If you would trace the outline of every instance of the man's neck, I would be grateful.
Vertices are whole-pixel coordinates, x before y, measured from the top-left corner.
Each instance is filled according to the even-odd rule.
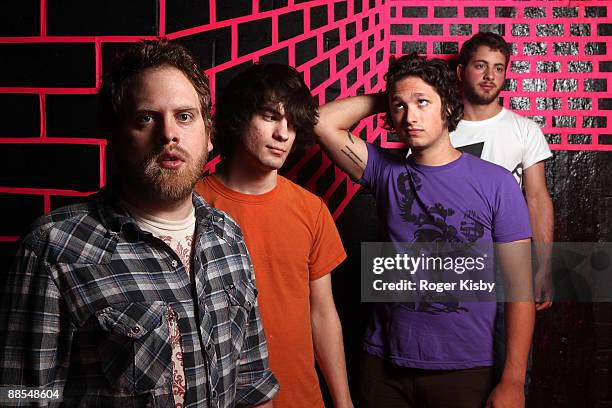
[[[456,160],[461,156],[461,152],[451,146],[450,140],[447,133],[446,137],[441,138],[439,142],[422,149],[416,148],[411,148],[411,154],[415,163],[428,166],[443,166]]]
[[[133,193],[134,190],[129,187],[121,186],[120,191],[120,198],[132,206],[146,213],[165,220],[174,221],[182,220],[189,216],[194,207],[191,194],[183,199],[169,202],[158,200],[152,197],[146,195]]]
[[[497,98],[489,104],[484,105],[474,104],[464,99],[463,101],[464,105],[464,110],[463,119],[470,121],[480,121],[488,119],[495,116],[502,110],[502,106],[498,102]]]
[[[276,188],[278,175],[276,170],[272,170],[253,168],[242,163],[238,163],[238,159],[229,159],[227,165],[223,165],[215,175],[220,182],[230,189],[240,193],[247,194],[257,195],[266,193]]]

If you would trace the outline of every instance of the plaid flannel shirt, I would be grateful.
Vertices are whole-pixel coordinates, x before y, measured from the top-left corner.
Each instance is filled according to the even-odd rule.
[[[194,193],[193,200],[197,220],[190,278],[178,256],[163,242],[137,227],[133,219],[117,211],[117,199],[111,191],[102,191],[87,203],[61,208],[39,219],[31,232],[24,236],[10,272],[0,275],[0,387],[24,386],[63,390],[64,405],[94,407],[173,407],[171,355],[169,341],[168,316],[177,317],[186,380],[185,407],[218,407],[253,406],[270,400],[278,389],[278,384],[268,367],[266,345],[258,309],[251,262],[240,229],[228,215],[210,207],[199,195]]]

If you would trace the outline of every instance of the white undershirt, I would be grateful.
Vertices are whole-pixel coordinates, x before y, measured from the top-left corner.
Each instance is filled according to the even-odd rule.
[[[193,208],[188,216],[181,220],[168,220],[152,215],[134,207],[123,200],[122,205],[134,219],[139,227],[143,230],[149,232],[163,241],[172,248],[181,260],[188,275],[190,271],[193,238],[195,230],[196,219],[195,216],[195,208]]]

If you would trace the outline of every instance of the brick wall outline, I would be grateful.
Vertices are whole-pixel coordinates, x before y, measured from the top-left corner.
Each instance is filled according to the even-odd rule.
[[[504,105],[545,124],[544,129],[552,150],[579,150],[612,151],[607,129],[610,115],[610,100],[606,86],[611,72],[600,72],[600,66],[608,69],[609,29],[608,4],[595,1],[568,2],[556,1],[543,2],[503,0],[490,1],[466,0],[452,2],[415,0],[335,1],[328,0],[296,1],[255,0],[241,3],[241,8],[234,17],[227,1],[208,0],[207,18],[203,24],[167,31],[170,10],[168,0],[157,0],[156,35],[95,35],[55,36],[47,34],[48,8],[57,6],[53,0],[40,0],[39,34],[31,36],[0,37],[0,48],[7,44],[39,44],[50,47],[60,44],[86,44],[92,47],[88,55],[95,67],[93,86],[56,87],[50,86],[0,86],[0,94],[29,94],[38,96],[40,133],[29,137],[0,137],[0,144],[74,144],[98,147],[99,188],[106,184],[106,139],[99,137],[64,137],[47,134],[47,95],[92,95],[97,93],[104,64],[110,49],[130,42],[161,37],[195,47],[206,46],[207,55],[201,55],[213,90],[231,75],[252,63],[278,54],[302,73],[320,105],[330,99],[383,90],[388,57],[416,47],[430,56],[449,58],[470,35],[480,30],[504,30],[505,38],[516,43],[516,54],[508,71],[509,87],[502,94]],[[323,197],[336,219],[360,188],[331,163],[315,144],[294,161],[284,174]],[[96,191],[79,191],[66,188],[33,188],[0,185],[0,193],[42,196],[45,212],[52,209],[52,197],[80,197]],[[356,135],[387,148],[397,148],[403,146],[393,134],[381,128],[382,121],[377,117],[364,120],[352,130]],[[219,157],[212,157],[206,168],[211,172],[219,162]],[[15,241],[15,235],[4,236],[0,231],[0,241]],[[543,43],[547,56],[522,54],[538,53]],[[262,31],[262,38],[251,39],[246,35]],[[581,64],[592,68],[590,73],[568,71],[584,69]],[[303,30],[290,26],[292,21],[301,26]],[[577,51],[579,55],[560,55]],[[553,69],[561,72],[539,72]]]

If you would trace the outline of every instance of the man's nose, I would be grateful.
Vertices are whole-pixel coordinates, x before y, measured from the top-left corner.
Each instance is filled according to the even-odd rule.
[[[164,144],[177,143],[179,142],[179,133],[177,125],[175,122],[174,118],[164,118],[162,122],[159,127],[160,138]]]
[[[284,141],[288,140],[289,136],[289,126],[287,120],[284,118],[277,122],[275,127],[274,138],[278,140]]]
[[[418,113],[416,109],[412,108],[406,107],[405,111],[405,119],[407,124],[416,124],[418,121]]]

